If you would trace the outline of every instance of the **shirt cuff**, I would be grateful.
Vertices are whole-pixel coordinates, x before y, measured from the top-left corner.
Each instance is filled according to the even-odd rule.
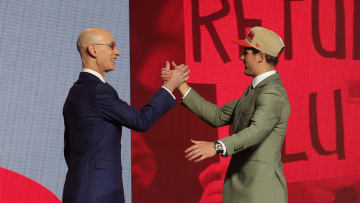
[[[184,99],[190,91],[191,90],[191,86],[183,96],[182,99]]]
[[[223,151],[223,153],[221,154],[224,158],[226,155],[226,148],[224,144],[224,143],[219,140],[217,141],[222,145]]]
[[[161,86],[163,88],[171,94],[171,95],[174,99],[175,101],[176,99],[176,98],[171,91],[166,88],[167,87]]]

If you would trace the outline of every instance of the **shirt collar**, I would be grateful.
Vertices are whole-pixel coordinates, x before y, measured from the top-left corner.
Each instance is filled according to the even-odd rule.
[[[254,88],[262,81],[268,77],[274,74],[276,74],[276,70],[271,70],[273,71],[269,71],[261,74],[255,77],[252,82],[252,87]]]
[[[100,79],[103,83],[107,83],[106,82],[103,76],[99,73],[93,70],[85,68],[84,69],[83,67],[81,72],[86,72],[91,74],[95,76]]]

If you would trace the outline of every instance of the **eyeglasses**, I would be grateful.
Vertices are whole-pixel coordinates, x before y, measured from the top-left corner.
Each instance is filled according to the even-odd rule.
[[[112,42],[108,44],[99,43],[95,43],[95,45],[104,45],[108,46],[113,49],[115,49],[116,45],[116,44],[115,40],[114,42]]]

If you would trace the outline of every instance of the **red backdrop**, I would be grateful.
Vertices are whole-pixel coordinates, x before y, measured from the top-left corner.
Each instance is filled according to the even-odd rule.
[[[283,153],[284,171],[288,182],[289,194],[289,202],[324,202],[349,203],[360,202],[360,124],[360,0],[275,0],[271,1],[259,0],[255,2],[251,0],[186,0],[182,1],[170,0],[154,0],[150,1],[130,1],[131,71],[131,103],[137,107],[143,106],[160,86],[160,68],[164,66],[165,60],[172,60],[189,65],[191,72],[189,83],[203,96],[219,106],[239,97],[252,80],[243,75],[243,63],[240,59],[241,49],[230,41],[245,36],[250,27],[258,25],[271,29],[283,37],[286,47],[277,69],[288,92],[291,105],[291,110]],[[212,141],[229,135],[229,127],[215,129],[208,126],[181,105],[177,105],[147,133],[132,132],[132,194],[134,203],[147,202],[221,202],[222,185],[229,158],[213,158],[198,164],[189,163],[184,157],[184,151],[190,144],[189,138]],[[177,94],[179,102],[181,97]]]
[[[0,202],[3,203],[60,203],[61,201],[49,190],[40,184],[33,180],[13,171],[0,167]]]

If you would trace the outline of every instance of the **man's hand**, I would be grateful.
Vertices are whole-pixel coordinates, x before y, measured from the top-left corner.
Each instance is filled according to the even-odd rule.
[[[167,60],[166,63],[166,67],[164,68],[162,68],[161,75],[161,77],[163,84],[167,84],[165,83],[171,78],[172,74],[175,71],[170,69],[170,64]],[[187,79],[188,81],[189,75],[184,82],[178,87],[178,89],[183,96],[184,96],[189,89],[191,87],[186,83]],[[186,65],[176,65],[174,61],[173,60],[172,62],[172,66],[176,69],[177,69],[181,67]]]
[[[183,64],[179,66],[176,66],[174,70],[170,70],[170,65],[168,61],[166,62],[166,66],[162,71],[163,73],[163,70],[171,72],[169,76],[164,84],[164,88],[165,87],[171,91],[172,91],[177,88],[187,80],[188,80],[190,71],[187,66]]]
[[[214,156],[216,155],[216,151],[214,147],[214,143],[213,142],[199,141],[191,140],[191,141],[194,145],[185,150],[185,157],[190,161],[194,160],[195,163]]]
[[[163,83],[165,84],[171,77],[173,73],[176,69],[180,69],[184,67],[185,66],[188,68],[188,66],[184,65],[185,64],[177,65],[176,65],[174,61],[172,61],[172,65],[174,68],[175,69],[171,70],[169,61],[166,61],[166,65],[165,68],[162,68],[161,73],[161,78]],[[186,80],[190,77],[189,76],[188,74]],[[187,71],[190,73],[190,70]]]
[[[173,70],[170,69],[170,65],[169,61],[166,61],[166,65],[165,68],[162,68],[161,73],[161,79],[164,84],[170,79],[172,74]]]

